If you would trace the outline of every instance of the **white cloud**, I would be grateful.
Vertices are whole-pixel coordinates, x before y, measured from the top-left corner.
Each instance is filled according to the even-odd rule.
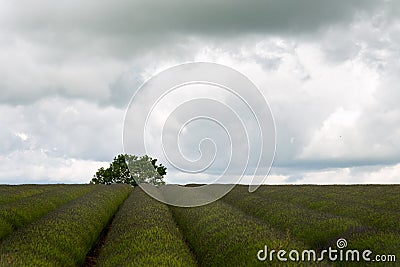
[[[122,128],[124,111],[116,108],[99,106],[93,103],[82,100],[75,100],[49,97],[29,105],[19,106],[0,106],[0,113],[7,115],[0,117],[0,124],[3,125],[1,132],[4,135],[2,139],[3,148],[0,152],[0,154],[6,155],[16,151],[25,150],[31,150],[35,151],[44,150],[56,157],[68,157],[89,160],[107,160],[114,157],[115,154],[122,151]]]
[[[299,157],[301,159],[333,159],[348,158],[351,156],[359,157],[365,155],[364,142],[362,142],[363,135],[356,131],[355,126],[356,121],[360,114],[356,111],[345,110],[341,107],[333,112],[323,123],[321,128],[317,131],[316,131],[309,144],[304,147],[302,152]]]
[[[15,133],[15,135],[19,137],[22,141],[27,141],[28,140],[28,136],[24,133]]]
[[[70,158],[49,156],[45,151],[38,151],[27,150],[14,152],[6,156],[0,155],[0,183],[9,184],[38,183],[88,183],[99,167],[108,167],[109,163],[105,162]]]
[[[286,179],[286,183],[293,184],[398,184],[400,181],[400,164],[395,164],[397,165],[380,166],[375,170],[363,170],[363,167],[343,168],[335,168],[327,170],[305,172],[297,176],[300,178],[293,181],[287,180]]]

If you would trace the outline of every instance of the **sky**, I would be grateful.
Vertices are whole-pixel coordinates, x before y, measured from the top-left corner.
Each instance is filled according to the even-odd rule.
[[[395,0],[297,0],[241,1],[237,0],[201,1],[185,0],[151,1],[106,0],[14,1],[0,0],[0,183],[87,183],[100,166],[106,167],[113,158],[124,151],[123,143],[124,117],[132,96],[144,82],[163,70],[186,62],[211,62],[225,65],[242,73],[255,83],[267,100],[275,121],[276,133],[276,152],[274,162],[266,182],[298,184],[400,183],[400,175],[400,2]],[[226,134],[213,124],[196,124],[181,145],[182,152],[195,159],[198,152],[197,143],[205,136],[214,137],[220,145],[221,158],[217,157],[216,166],[196,176],[181,172],[165,161],[157,145],[153,145],[154,156],[168,167],[167,181],[180,183],[212,181],[224,168],[227,152]],[[208,88],[202,92],[213,98],[230,99]],[[154,122],[148,132],[160,130]],[[196,89],[188,93],[195,97],[201,90]],[[250,182],[251,177],[245,176],[242,183]],[[162,119],[161,112],[155,121]]]

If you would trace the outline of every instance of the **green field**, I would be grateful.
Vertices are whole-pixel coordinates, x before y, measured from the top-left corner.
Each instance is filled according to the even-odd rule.
[[[253,193],[249,193],[246,186],[237,186],[220,200],[205,206],[193,208],[170,207],[151,198],[139,188],[120,184],[114,185],[43,185],[0,186],[0,266],[269,266],[400,266],[400,185],[308,186],[263,186]],[[375,260],[376,254],[390,262],[373,262],[331,261],[326,255],[323,261],[301,261],[301,251],[315,250],[318,255],[325,250],[337,249],[337,240],[341,238],[348,241],[343,253],[348,250],[371,251],[370,259]],[[257,255],[266,246],[275,252],[272,262],[268,257],[263,261],[258,260]],[[291,261],[287,255],[294,249],[300,252],[300,261]],[[288,261],[279,261],[276,255],[279,250],[285,250]]]

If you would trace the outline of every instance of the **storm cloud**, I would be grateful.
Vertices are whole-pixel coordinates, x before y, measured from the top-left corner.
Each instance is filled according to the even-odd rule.
[[[201,61],[220,63],[238,70],[254,81],[269,102],[276,122],[277,148],[271,183],[318,183],[331,182],[336,172],[338,183],[359,182],[377,182],[379,175],[387,174],[390,179],[381,182],[396,182],[395,175],[400,175],[398,165],[400,161],[400,118],[399,98],[400,48],[400,5],[398,1],[351,0],[347,1],[314,1],[310,0],[252,1],[227,0],[217,1],[83,1],[0,1],[0,182],[86,182],[94,171],[122,151],[122,135],[124,112],[134,92],[151,76],[169,67],[186,62]],[[180,174],[176,173],[176,181],[185,182]],[[207,175],[203,174],[199,180],[207,182]]]

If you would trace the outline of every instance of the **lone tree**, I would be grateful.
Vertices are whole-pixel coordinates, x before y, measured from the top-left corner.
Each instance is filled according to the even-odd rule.
[[[166,173],[166,168],[162,164],[156,165],[157,159],[153,159],[147,155],[139,157],[134,155],[120,154],[110,164],[109,168],[105,169],[102,167],[97,171],[90,183],[93,184],[102,184],[125,183],[134,186],[138,185],[140,183],[147,183],[157,185],[165,184],[163,178]]]

